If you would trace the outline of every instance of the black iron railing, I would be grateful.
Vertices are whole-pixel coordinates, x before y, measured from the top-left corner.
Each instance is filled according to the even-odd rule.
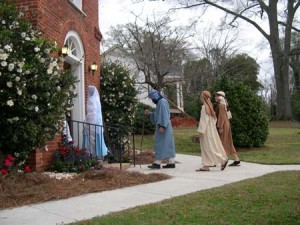
[[[135,157],[136,153],[135,144],[134,128],[129,126],[105,125],[101,125],[93,124],[85,122],[73,120],[67,120],[63,131],[64,137],[72,141],[74,146],[84,149],[89,152],[92,156],[105,161],[107,160],[109,163],[118,162],[120,163],[120,169],[122,169],[122,163],[127,161],[131,162],[135,167]],[[124,133],[130,134],[125,136],[124,137]],[[106,145],[107,151],[106,151],[105,147]]]

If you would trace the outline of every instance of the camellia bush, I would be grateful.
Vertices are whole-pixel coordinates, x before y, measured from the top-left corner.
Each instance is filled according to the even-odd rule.
[[[251,89],[251,87],[241,82],[231,80],[225,76],[223,76],[218,80],[214,86],[211,91],[212,95],[218,91],[224,91],[229,104],[229,107],[233,117],[230,121],[231,121],[234,145],[237,147],[256,147],[263,146],[268,136],[268,124],[269,120],[264,109],[264,105],[263,100],[256,92]]]
[[[5,155],[10,155],[21,161],[25,159],[31,151],[38,147],[43,146],[44,142],[53,138],[61,128],[61,121],[63,117],[72,107],[73,103],[73,99],[76,95],[75,90],[76,79],[70,72],[62,70],[62,58],[53,57],[58,54],[53,54],[56,50],[55,43],[41,37],[42,33],[38,30],[34,30],[28,22],[22,18],[22,14],[17,11],[15,5],[4,3],[7,1],[0,1],[0,100],[0,151],[2,158],[6,159]]]
[[[135,88],[135,81],[131,78],[129,70],[125,66],[118,62],[104,62],[101,66],[100,96],[102,107],[103,119],[105,127],[106,140],[108,144],[110,151],[115,155],[125,151],[130,145],[130,141],[128,138],[133,130],[134,111],[136,103],[136,98],[137,92]]]
[[[138,103],[136,106],[135,110],[134,125],[135,130],[135,134],[142,134],[146,135],[150,134],[154,134],[155,130],[155,125],[154,127],[150,120],[149,117],[144,115],[144,110],[147,109],[153,111],[155,110],[151,107],[147,105],[142,103]]]

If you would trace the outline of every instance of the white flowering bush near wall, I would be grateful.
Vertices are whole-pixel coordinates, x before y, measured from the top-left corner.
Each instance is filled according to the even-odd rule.
[[[125,146],[129,143],[127,138],[131,131],[128,127],[133,126],[134,112],[135,106],[137,102],[136,99],[137,92],[135,88],[135,82],[130,76],[128,69],[119,63],[115,62],[105,62],[101,67],[100,96],[102,105],[102,109],[104,124],[108,126],[107,133],[108,137],[108,141],[110,145],[110,150],[114,151],[116,147],[117,148],[121,146],[122,150],[124,150]],[[122,128],[118,130],[113,128],[109,128],[109,126],[120,127]],[[120,139],[122,142],[120,145]]]
[[[43,145],[44,142],[52,139],[59,130],[61,126],[60,122],[67,111],[71,109],[72,105],[72,100],[76,96],[75,89],[76,78],[68,71],[62,71],[62,59],[54,56],[53,52],[57,50],[55,44],[47,39],[41,38],[41,32],[32,29],[30,24],[23,19],[21,14],[17,12],[15,6],[6,4],[5,1],[0,1],[0,100],[0,156],[6,154],[12,154],[18,157],[25,156],[36,147]]]

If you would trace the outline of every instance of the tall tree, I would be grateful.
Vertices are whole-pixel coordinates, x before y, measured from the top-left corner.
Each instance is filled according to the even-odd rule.
[[[280,120],[292,120],[292,112],[289,85],[289,60],[291,52],[291,35],[293,30],[298,32],[300,31],[296,26],[298,21],[296,21],[298,8],[300,4],[299,0],[248,0],[231,0],[227,1],[219,0],[178,0],[179,3],[183,4],[183,8],[202,7],[213,7],[226,13],[225,21],[226,21],[232,26],[238,26],[239,20],[243,20],[258,30],[268,42],[270,46],[273,62],[274,74],[276,82],[277,96],[277,105],[276,118]],[[280,37],[283,37],[284,42],[281,46]],[[266,19],[268,23],[268,27],[264,26]]]
[[[229,58],[223,67],[224,67],[224,71],[223,74],[226,74],[228,77],[241,81],[246,84],[250,86],[253,90],[258,91],[262,86],[258,81],[257,77],[258,79],[259,66],[255,60],[251,57],[246,54],[238,54],[233,57]]]
[[[292,34],[291,53],[290,61],[290,65],[293,71],[294,81],[294,90],[300,91],[300,33],[293,32]]]
[[[188,33],[186,28],[172,26],[169,17],[164,17],[157,20],[155,18],[153,22],[146,20],[142,26],[138,25],[137,19],[135,23],[130,23],[113,27],[109,34],[112,38],[108,40],[109,45],[117,44],[123,47],[128,53],[131,58],[134,59],[139,70],[143,72],[145,76],[145,81],[143,82],[159,90],[173,83],[178,82],[178,78],[182,77],[182,63],[186,54],[187,45],[186,40]],[[177,79],[166,79],[168,76],[177,77]]]

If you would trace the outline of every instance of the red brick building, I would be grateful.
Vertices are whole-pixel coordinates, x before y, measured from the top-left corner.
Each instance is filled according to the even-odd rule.
[[[33,25],[36,28],[43,32],[43,36],[49,39],[55,40],[59,49],[67,44],[69,50],[64,63],[64,68],[70,68],[78,79],[77,88],[78,97],[74,100],[74,108],[71,114],[71,119],[79,121],[84,121],[87,95],[86,97],[88,85],[93,85],[99,88],[100,84],[99,66],[100,60],[100,43],[102,36],[99,29],[98,16],[98,0],[17,0],[19,10],[23,12],[25,16]],[[31,159],[32,166],[39,170],[45,169],[49,163],[53,152],[61,140],[61,135],[57,135],[55,139],[46,143],[47,151],[44,149],[37,150]],[[92,73],[89,69],[90,65],[95,62],[98,64],[98,71]]]

